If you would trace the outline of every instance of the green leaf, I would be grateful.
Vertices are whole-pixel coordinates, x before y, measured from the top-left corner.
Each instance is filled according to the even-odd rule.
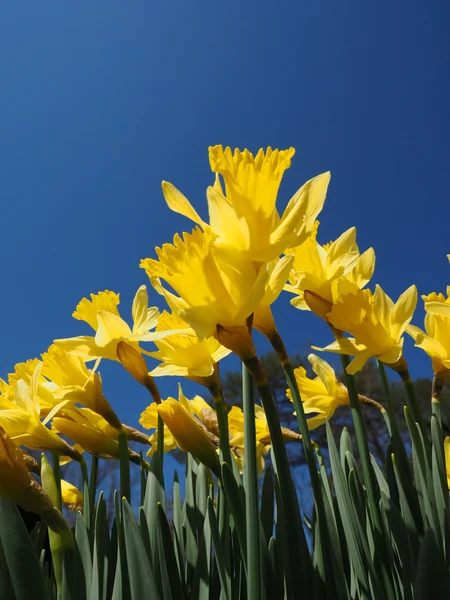
[[[429,600],[431,596],[435,600],[448,600],[450,587],[450,579],[448,570],[446,566],[442,550],[439,548],[433,531],[429,528],[426,532],[422,541],[416,572],[416,577],[414,589],[414,600]]]
[[[171,535],[169,526],[166,515],[162,506],[158,503],[158,521],[161,539],[161,546],[163,549],[165,561],[164,562],[167,568],[164,574],[165,576],[169,576],[168,582],[165,582],[164,588],[170,587],[171,595],[174,600],[183,600],[185,593],[185,587],[182,581],[182,574],[179,569],[175,553],[173,541]]]
[[[370,589],[368,577],[368,570],[371,563],[371,559],[365,534],[361,527],[347,487],[347,484],[331,429],[327,420],[326,426],[328,443],[332,473],[343,528],[348,547],[350,559],[363,594],[370,598]],[[379,592],[379,585],[376,574],[373,572],[373,583],[378,589],[380,599],[382,596]]]
[[[261,507],[260,512],[262,525],[266,543],[267,545],[273,534],[274,524],[274,508],[275,504],[274,493],[273,469],[270,466],[265,469],[261,495]]]
[[[208,513],[204,520],[203,533],[201,537],[200,542],[197,561],[194,573],[192,586],[191,597],[197,600],[209,600],[210,594],[211,572],[211,531]]]
[[[9,571],[16,600],[49,600],[47,587],[33,543],[27,531],[23,521],[16,507],[4,497],[0,496],[0,538]]]
[[[197,534],[197,529],[198,523],[195,494],[197,471],[197,465],[192,456],[188,453],[186,465],[186,494],[184,506],[184,515],[183,526],[186,538],[186,556],[187,578],[188,586],[191,585],[194,572],[198,557]]]
[[[92,558],[88,533],[86,525],[82,513],[77,513],[75,532],[75,537],[82,564],[86,587],[87,590],[91,590],[92,582]]]
[[[225,600],[230,600],[230,595],[231,591],[230,586],[230,579],[227,572],[218,525],[211,498],[208,498],[207,505],[208,516],[211,530],[212,539],[214,547],[214,556],[216,561],[223,597],[224,595]]]
[[[222,472],[222,481],[225,493],[231,514],[233,518],[241,550],[243,562],[246,568],[247,560],[246,527],[245,514],[245,509],[242,503],[242,501],[239,487],[231,470],[227,463],[223,462],[221,466]]]
[[[140,600],[147,597],[157,600],[160,598],[152,568],[148,560],[147,554],[141,537],[137,523],[132,510],[127,500],[123,497],[122,502],[122,508],[124,532],[130,587],[132,600]]]

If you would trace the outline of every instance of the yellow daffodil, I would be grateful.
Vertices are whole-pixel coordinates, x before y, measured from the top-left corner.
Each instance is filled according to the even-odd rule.
[[[95,336],[81,336],[73,338],[55,340],[56,345],[71,354],[82,357],[85,361],[103,358],[117,361],[117,344],[123,340],[137,350],[143,352],[138,343],[152,341],[162,335],[149,331],[156,326],[159,313],[157,307],[148,307],[148,296],[146,286],[141,286],[136,293],[132,307],[133,327],[131,328],[121,317],[117,308],[120,301],[119,294],[109,291],[104,291],[97,294],[91,294],[91,301],[84,297],[77,306],[73,314],[74,318],[84,321],[90,325],[96,332]]]
[[[205,400],[197,395],[193,399],[189,399],[184,395],[180,383],[178,386],[178,401],[183,408],[199,423],[205,431],[209,430],[213,433],[212,428],[209,426],[208,417],[213,410]],[[158,433],[158,409],[156,403],[152,403],[145,409],[141,415],[139,423],[146,429],[155,429],[156,431],[150,436],[149,440],[151,447],[147,455],[152,456],[157,449]],[[178,443],[166,423],[164,426],[164,452],[168,452],[178,447]],[[217,427],[214,430],[217,436]]]
[[[230,253],[244,254],[249,260],[264,263],[276,258],[288,247],[294,247],[299,244],[307,237],[313,226],[314,221],[323,206],[330,177],[330,173],[325,173],[312,179],[302,186],[290,200],[281,218],[276,208],[278,190],[285,170],[289,167],[295,150],[291,148],[287,150],[260,149],[255,157],[247,150],[241,151],[237,149],[233,153],[230,148],[218,145],[209,148],[209,158],[212,171],[217,174],[215,185],[207,189],[207,195],[210,223],[204,223],[185,196],[169,183],[163,181],[163,190],[167,204],[173,210],[188,217],[206,231],[211,229],[214,234],[214,246]],[[219,174],[223,177],[225,184],[225,193],[220,183]]]
[[[293,254],[295,258],[289,280],[284,289],[297,295],[290,302],[297,308],[303,310],[311,310],[303,293],[307,291],[327,301],[332,303],[332,283],[342,277],[354,282],[360,288],[364,287],[372,277],[375,265],[375,256],[372,247],[360,254],[356,241],[356,231],[354,227],[347,230],[335,241],[323,246],[316,241],[318,227],[319,223],[317,221],[314,228],[308,239],[295,248],[286,251],[287,254]]]
[[[197,337],[175,334],[154,342],[159,351],[147,353],[162,363],[151,371],[149,375],[156,376],[173,375],[185,377],[209,377],[213,372],[215,363],[229,354],[230,350],[223,346],[213,337],[201,340]],[[156,331],[161,331],[182,329],[189,327],[177,314],[165,311],[159,316]]]
[[[34,478],[30,474],[20,451],[0,426],[0,494],[24,509],[39,515],[50,528],[57,532],[66,533],[67,526],[60,512],[53,504],[48,496]]]
[[[158,414],[162,419],[171,432],[179,447],[184,451],[189,453],[219,476],[220,472],[218,457],[214,448],[206,433],[197,421],[182,404],[173,398],[169,397],[157,406]]]
[[[378,284],[373,295],[368,289],[362,290],[354,283],[345,279],[338,279],[333,286],[333,304],[330,312],[325,316],[335,329],[350,333],[354,337],[350,338],[341,337],[325,348],[314,347],[314,349],[334,352],[355,356],[347,368],[348,373],[353,374],[360,370],[371,357],[375,357],[394,368],[402,362],[403,335],[412,318],[417,302],[417,290],[414,285],[407,289],[399,298],[395,305]]]
[[[89,409],[72,407],[64,409],[64,417],[54,417],[52,423],[52,430],[60,433],[71,439],[92,454],[104,458],[119,458],[119,448],[117,440],[118,434],[117,429],[109,425],[106,420],[96,413]]]
[[[425,321],[425,329],[426,333],[416,326],[409,325],[406,331],[413,337],[416,346],[421,348],[431,357],[433,369],[436,378],[450,379],[450,285],[447,289],[447,298],[442,294],[433,293],[423,297],[426,312]]]
[[[313,354],[309,354],[308,359],[316,376],[313,380],[307,376],[306,371],[303,367],[296,368],[294,372],[302,400],[305,414],[314,414],[316,415],[308,419],[308,428],[311,430],[316,428],[325,423],[327,419],[331,418],[338,407],[349,404],[349,398],[347,388],[341,383],[337,379],[335,372],[331,366],[325,361]],[[292,402],[292,396],[289,388],[285,393]]]
[[[156,250],[159,260],[147,259],[141,261],[141,267],[145,269],[155,289],[165,297],[169,305],[196,333],[200,339],[206,339],[218,333],[219,327],[224,328],[237,327],[246,328],[246,319],[261,305],[267,305],[274,301],[281,291],[290,270],[293,257],[287,257],[262,266],[258,273],[252,263],[241,257],[221,254],[215,251],[211,246],[212,234],[196,229],[190,234],[185,233],[183,239],[179,235],[175,235],[173,244],[165,244]],[[162,287],[160,279],[165,280],[179,296]]]
[[[121,424],[103,393],[101,379],[95,371],[88,368],[81,357],[69,354],[63,348],[53,344],[42,356],[42,375],[56,386],[52,393],[58,398],[66,400],[72,404],[79,403],[91,409],[104,417],[113,426],[120,428]]]
[[[82,510],[83,506],[83,495],[81,491],[75,486],[62,478],[61,483],[61,489],[62,501],[66,507],[75,512]]]
[[[62,416],[53,417],[52,424],[52,430],[60,433],[71,439],[88,452],[96,456],[103,458],[119,458],[118,429],[112,426],[99,414],[87,408],[65,407]],[[123,426],[126,435],[129,440],[136,441],[143,443],[148,443],[147,437],[135,429]],[[130,459],[134,462],[139,462],[139,456],[130,450]]]
[[[47,450],[79,460],[80,456],[78,452],[72,448],[56,434],[48,429],[46,425],[52,417],[55,410],[49,413],[42,422],[40,418],[40,406],[36,391],[39,383],[41,365],[39,364],[36,368],[29,386],[24,380],[18,380],[15,386],[15,397],[14,402],[0,398],[0,425],[17,446],[23,445],[29,448],[39,450]]]

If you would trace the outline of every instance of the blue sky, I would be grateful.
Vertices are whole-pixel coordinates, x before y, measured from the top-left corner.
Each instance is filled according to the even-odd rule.
[[[450,279],[446,254],[450,252],[447,176],[450,158],[450,52],[448,41],[450,6],[447,2],[366,2],[323,0],[312,2],[196,2],[149,0],[80,2],[4,2],[0,24],[1,222],[0,249],[2,268],[0,371],[3,377],[17,362],[40,354],[56,338],[88,333],[71,315],[80,297],[107,288],[121,293],[123,315],[129,314],[133,293],[146,279],[138,260],[153,255],[154,246],[170,240],[175,232],[191,227],[188,221],[168,211],[159,187],[162,178],[177,184],[205,216],[205,189],[211,182],[206,147],[218,143],[257,150],[260,146],[295,147],[298,151],[281,187],[279,202],[282,207],[302,182],[328,169],[333,173],[327,202],[321,217],[320,241],[327,242],[355,224],[361,250],[374,245],[378,263],[374,279],[394,298],[414,282],[422,293],[444,290]],[[313,316],[290,309],[287,293],[275,306],[275,314],[290,351],[303,350],[308,342],[322,345],[331,340],[326,328]],[[133,425],[147,401],[147,394],[114,364],[102,367],[107,394],[123,418]],[[408,344],[407,355],[415,376],[429,375],[428,359]],[[176,393],[176,381],[163,380],[163,394]],[[420,307],[414,322],[421,325],[423,313]]]

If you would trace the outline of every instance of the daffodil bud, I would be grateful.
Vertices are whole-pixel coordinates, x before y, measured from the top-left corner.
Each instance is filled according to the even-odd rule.
[[[315,293],[307,290],[304,290],[304,299],[306,303],[312,312],[318,316],[328,322],[327,316],[330,312],[332,308],[332,303],[329,301],[324,299]]]
[[[61,480],[61,489],[62,501],[66,507],[75,512],[77,511],[81,511],[83,506],[83,495],[81,491],[75,486],[65,480]]]
[[[248,360],[256,356],[256,352],[251,335],[246,327],[242,326],[235,326],[223,327],[218,324],[215,336],[218,341],[225,347],[229,349],[237,355],[242,360]]]
[[[202,428],[181,404],[181,403],[172,398],[168,398],[157,407],[159,414],[175,439],[178,445],[183,451],[188,452],[212,470],[219,477],[220,471],[218,457],[206,433]]]
[[[161,401],[158,389],[154,382],[153,377],[149,375],[148,368],[144,358],[140,353],[127,343],[120,341],[117,346],[117,357],[122,365],[133,378],[149,390],[155,402],[159,403]]]

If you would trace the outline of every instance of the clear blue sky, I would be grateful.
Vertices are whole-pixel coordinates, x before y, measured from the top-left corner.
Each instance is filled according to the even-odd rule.
[[[80,297],[107,288],[121,293],[124,315],[129,314],[131,299],[138,286],[147,282],[138,259],[152,255],[154,248],[191,224],[167,210],[159,187],[162,179],[173,181],[205,215],[205,187],[211,182],[206,147],[216,143],[251,148],[296,146],[297,153],[280,191],[281,206],[306,179],[328,169],[333,173],[328,199],[321,217],[321,242],[334,238],[350,226],[357,225],[360,248],[376,247],[377,267],[374,282],[378,282],[394,297],[414,282],[422,293],[441,290],[450,282],[448,174],[450,159],[450,48],[449,44],[450,8],[449,2],[316,0],[312,2],[228,2],[140,0],[3,2],[0,24],[1,222],[0,246],[2,269],[0,370],[3,377],[16,362],[41,354],[54,339],[88,332],[71,314]],[[327,331],[313,316],[290,309],[287,294],[274,309],[291,352],[304,349],[307,342],[323,345],[331,340]],[[114,364],[102,367],[107,393],[121,416],[133,425],[146,403],[147,395]],[[429,374],[428,359],[408,346],[407,354],[416,376]],[[176,393],[176,381],[164,380],[163,393]],[[421,325],[423,313],[419,309],[415,322]]]

